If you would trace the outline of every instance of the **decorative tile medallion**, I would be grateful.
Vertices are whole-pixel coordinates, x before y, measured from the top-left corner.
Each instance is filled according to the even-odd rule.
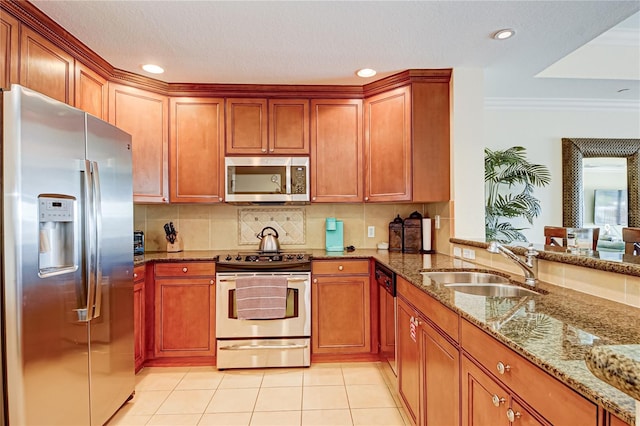
[[[277,232],[279,237],[278,239],[281,245],[301,245],[305,244],[305,212],[303,208],[278,208],[274,209],[260,208],[240,208],[238,211],[238,228],[239,236],[238,240],[240,245],[259,245],[259,240],[257,237],[264,228],[268,226],[274,228]]]

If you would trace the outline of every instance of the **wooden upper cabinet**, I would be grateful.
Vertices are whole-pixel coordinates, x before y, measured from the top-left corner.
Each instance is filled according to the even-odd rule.
[[[0,87],[8,89],[11,84],[19,82],[18,77],[19,65],[18,67],[19,51],[19,21],[7,13],[3,12],[0,15]]]
[[[412,83],[412,152],[413,166],[412,201],[419,202],[446,201],[450,199],[450,118],[449,95],[449,82],[431,82],[429,83]]]
[[[267,99],[235,99],[231,98],[226,100],[226,154],[266,154],[268,148],[267,144],[268,136],[268,126],[267,103]]]
[[[76,62],[75,73],[75,107],[87,112],[101,119],[106,119],[108,112],[108,87],[106,79],[79,62]]]
[[[226,153],[232,155],[240,155],[244,154],[255,155],[277,154],[300,155],[309,155],[309,101],[302,99],[242,99],[228,98],[226,102]]]
[[[411,98],[410,85],[367,98],[364,105],[365,121],[365,181],[364,200],[370,202],[410,201],[412,196],[411,137]]]
[[[202,203],[222,202],[224,197],[224,155],[223,148],[224,132],[224,100],[219,98],[170,98],[170,137],[169,141],[170,155],[169,168],[170,188],[170,202]]]
[[[331,100],[311,100],[311,151],[310,155],[311,175],[311,201],[316,202],[363,202],[363,140],[362,117],[362,100]]]
[[[133,179],[134,202],[168,202],[168,97],[126,86],[109,83],[109,122],[132,135]]]
[[[268,152],[271,154],[296,154],[300,155],[309,154],[309,101],[300,99],[276,99],[268,101],[269,117],[269,131]]]
[[[23,25],[21,31],[20,84],[62,102],[73,105],[74,99],[74,58],[63,50],[30,29]]]

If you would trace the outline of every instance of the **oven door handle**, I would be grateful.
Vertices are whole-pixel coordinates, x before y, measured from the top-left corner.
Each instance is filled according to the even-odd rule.
[[[303,282],[308,281],[308,278],[287,278],[287,281],[290,282]],[[221,282],[234,282],[238,279],[234,277],[235,278],[220,278],[216,281]]]
[[[221,350],[226,350],[235,351],[244,350],[267,349],[303,349],[308,347],[308,344],[275,344],[271,345],[240,345],[222,346],[218,348]]]

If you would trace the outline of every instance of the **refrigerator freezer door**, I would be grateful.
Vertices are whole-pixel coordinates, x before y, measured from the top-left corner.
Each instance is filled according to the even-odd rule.
[[[98,256],[95,274],[98,285],[94,317],[90,322],[91,425],[103,425],[133,393],[135,384],[133,342],[133,256],[132,248],[133,232],[132,170],[131,165],[131,137],[119,129],[87,114],[87,159],[92,163],[97,225]]]
[[[79,315],[86,306],[86,291],[83,278],[82,242],[83,176],[85,154],[84,141],[85,113],[18,86],[13,86],[12,90],[3,94],[3,199],[5,306],[8,418],[9,424],[32,425],[87,425],[90,419],[89,408],[87,356],[88,324]],[[39,273],[39,252],[48,248],[41,238],[38,199],[41,194],[57,194],[73,201],[73,224],[70,233],[73,238],[63,244],[72,244],[79,248],[71,261],[72,266],[59,273]]]

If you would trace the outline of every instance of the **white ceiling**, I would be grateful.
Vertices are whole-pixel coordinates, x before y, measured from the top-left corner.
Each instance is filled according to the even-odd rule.
[[[612,47],[589,49],[567,66],[558,64],[536,77],[548,67],[640,10],[640,1],[507,1],[88,1],[32,0],[33,4],[115,67],[148,76],[140,67],[143,63],[156,63],[167,70],[159,79],[177,83],[360,84],[366,81],[354,75],[358,68],[369,67],[379,70],[374,80],[410,68],[483,68],[485,75],[485,97],[572,97],[640,100],[640,70],[627,70],[640,62],[640,13],[614,29],[623,41]],[[491,34],[500,28],[514,28],[517,36],[505,41],[492,40]],[[607,59],[592,59],[604,52]],[[594,76],[584,70],[599,70]]]

